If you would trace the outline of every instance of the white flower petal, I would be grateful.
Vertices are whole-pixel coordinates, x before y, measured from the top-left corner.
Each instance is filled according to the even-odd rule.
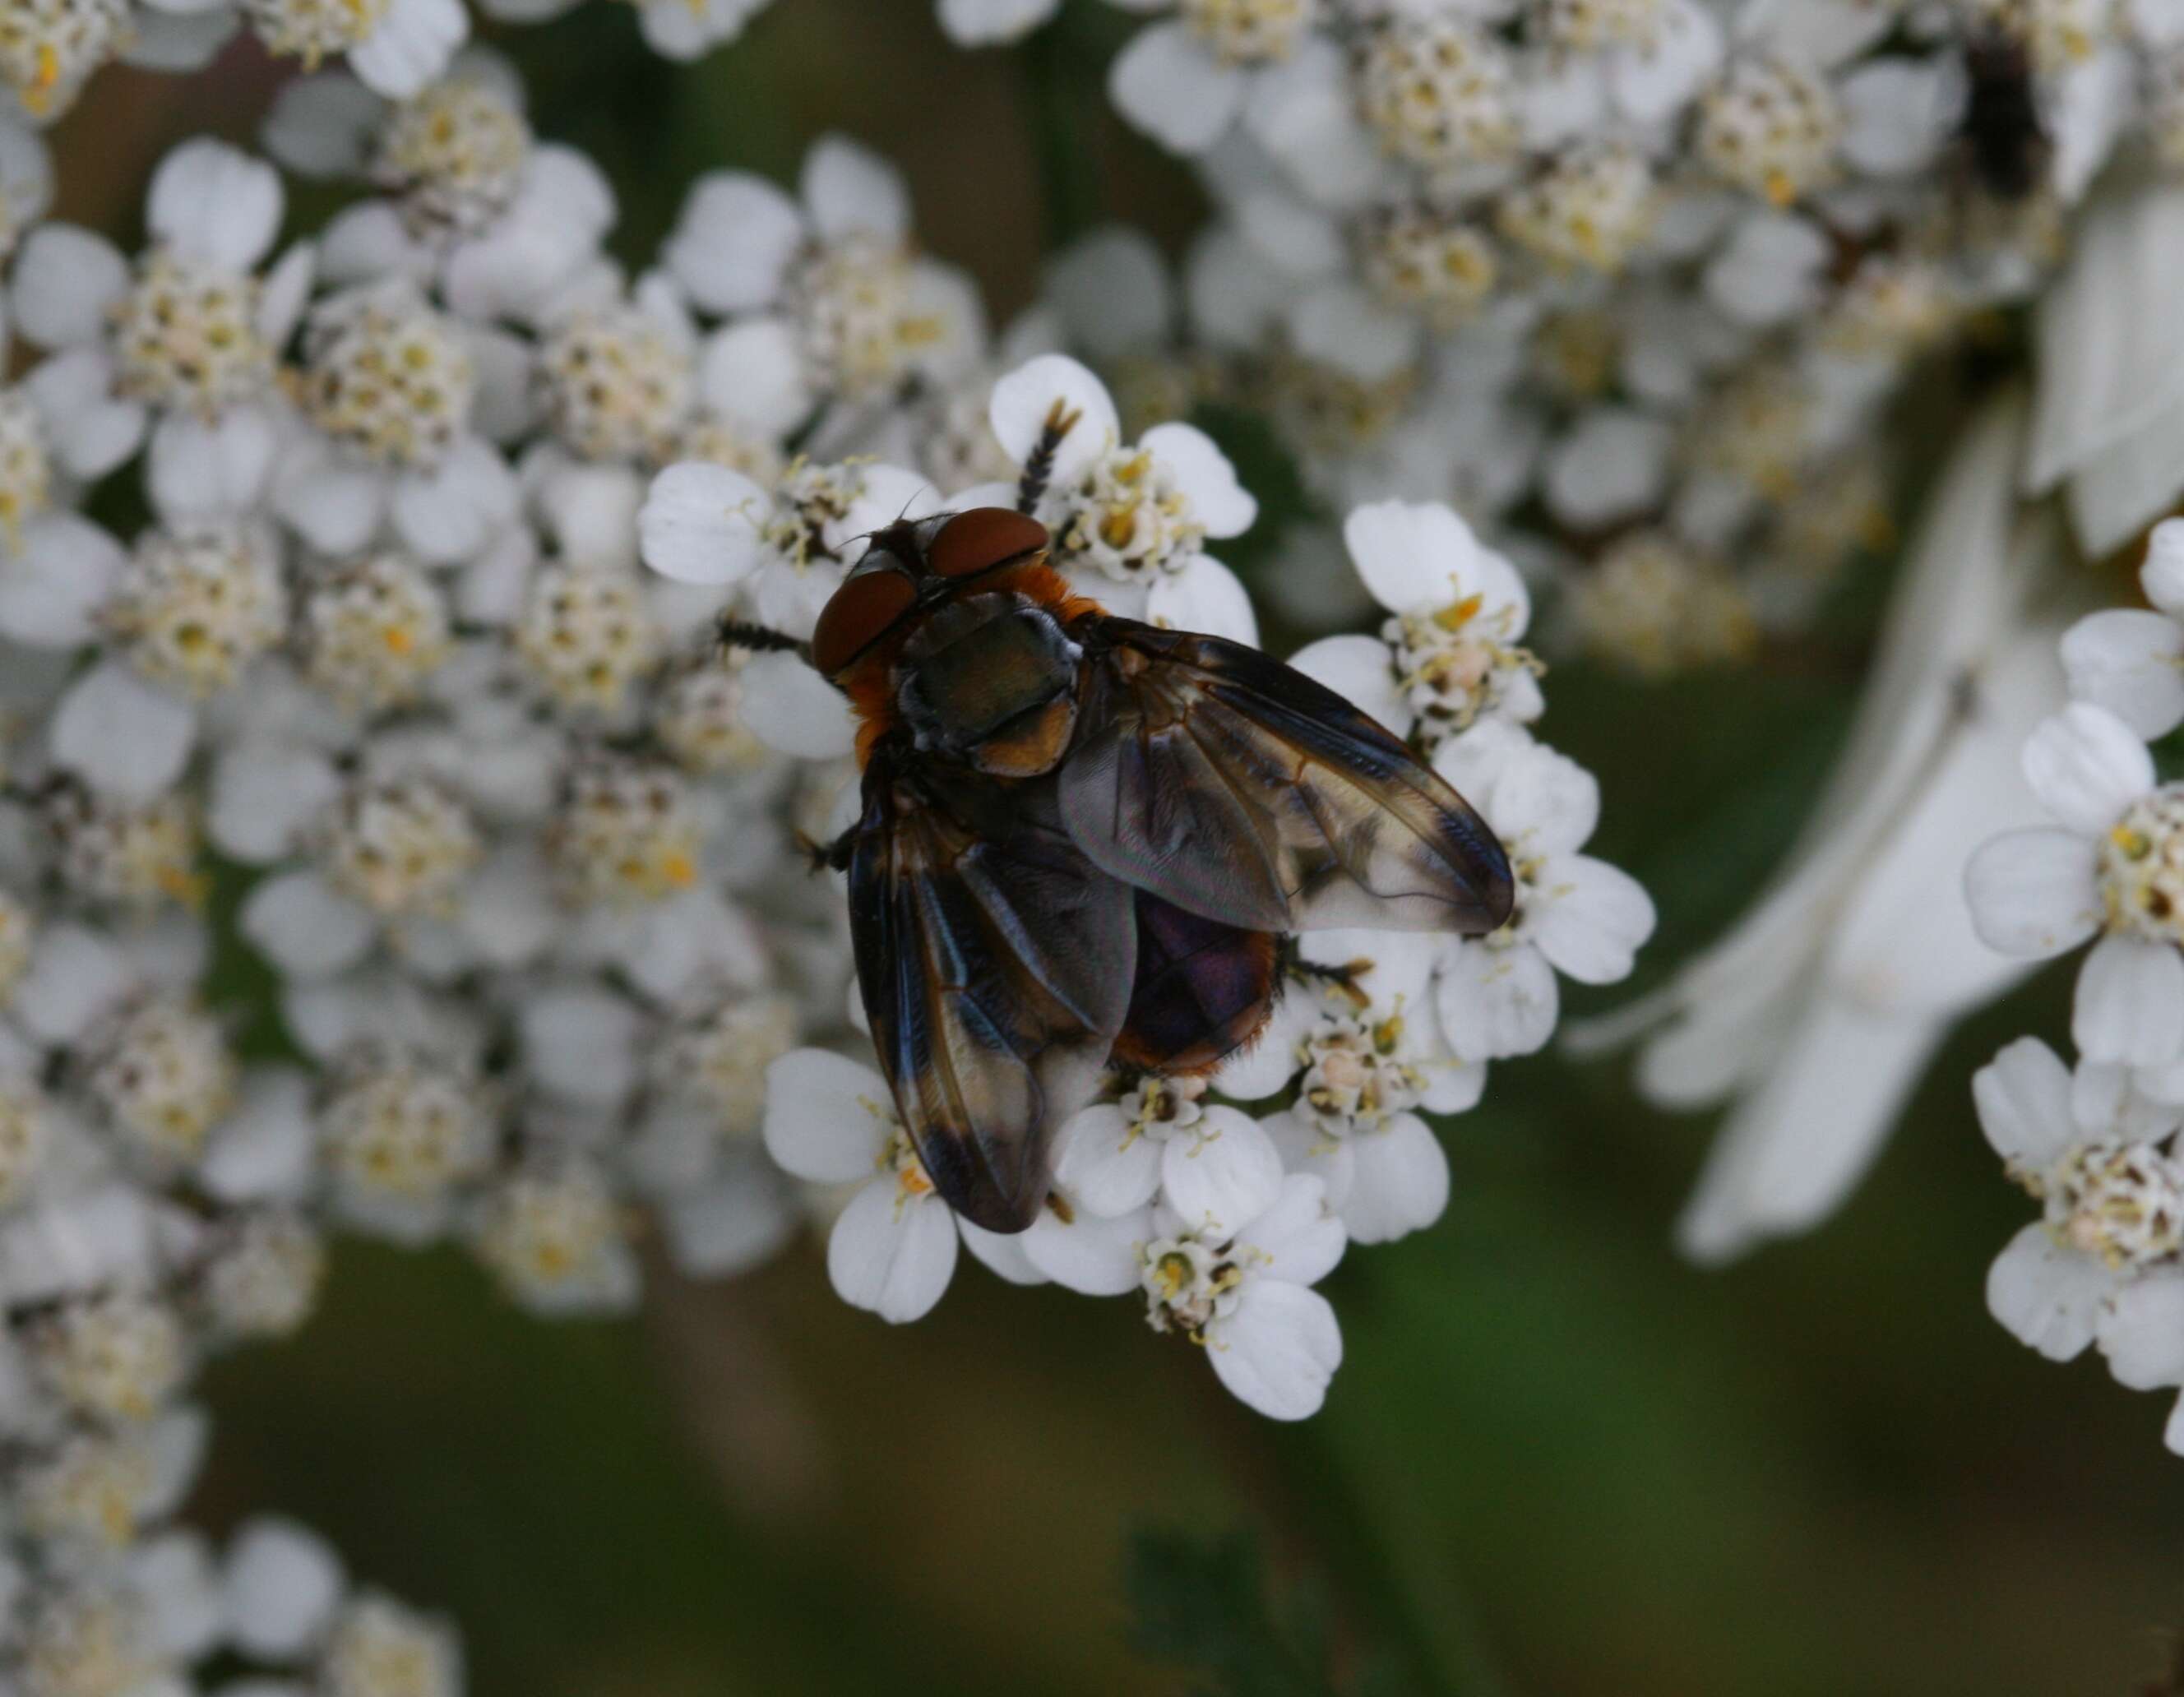
[[[348,53],[349,65],[365,85],[391,100],[413,98],[443,74],[469,33],[468,14],[458,0],[390,0],[367,37]]]
[[[2067,826],[2091,838],[2103,836],[2132,803],[2153,788],[2155,776],[2152,757],[2128,726],[2103,708],[2075,702],[2040,724],[2025,744],[2023,773],[2038,799]]]
[[[744,724],[752,735],[777,752],[806,759],[831,759],[849,754],[855,743],[855,724],[846,698],[796,654],[774,653],[755,655],[744,670]]]
[[[2126,723],[2136,735],[2151,741],[2184,723],[2184,626],[2163,614],[2133,609],[2113,609],[2089,615],[2073,625],[2062,638],[2061,654],[2073,697],[2103,707]]]
[[[1980,846],[1965,871],[1965,897],[1974,926],[1987,946],[2004,954],[2044,959],[2074,948],[2099,931],[2104,913],[2098,882],[2098,854],[2093,843],[2077,833],[2055,827],[2035,827],[2004,833]]]
[[[331,1622],[346,1588],[341,1558],[326,1540],[294,1522],[262,1516],[245,1523],[236,1533],[223,1568],[222,1604],[228,1634],[237,1650],[256,1659],[283,1662],[305,1655]]]
[[[1050,1210],[1043,1211],[1020,1238],[1027,1260],[1044,1276],[1067,1289],[1086,1295],[1117,1296],[1139,1288],[1141,1245],[1151,1237],[1150,1214],[1142,1209],[1111,1218],[1081,1211],[1067,1224]]]
[[[1194,155],[1205,153],[1231,128],[1242,108],[1247,93],[1247,81],[1235,68],[1222,66],[1181,21],[1163,21],[1141,30],[1112,62],[1108,81],[1109,98],[1128,120],[1174,153]]]
[[[908,192],[898,170],[873,151],[837,134],[820,138],[807,153],[800,178],[800,192],[814,227],[822,239],[833,242],[864,234],[896,242],[907,236],[911,222]]]
[[[1230,461],[1212,438],[1191,424],[1173,422],[1156,426],[1139,438],[1139,446],[1171,469],[1190,502],[1195,517],[1211,537],[1227,538],[1242,534],[1256,522],[1258,503],[1242,486]]]
[[[1208,1356],[1217,1377],[1232,1394],[1259,1413],[1279,1420],[1300,1420],[1318,1412],[1342,1356],[1341,1337],[1332,1306],[1314,1290],[1264,1277],[1246,1282],[1234,1314],[1208,1327]]]
[[[638,519],[640,548],[646,565],[667,577],[686,583],[723,585],[739,581],[757,565],[760,551],[760,526],[772,505],[765,492],[749,478],[727,468],[696,461],[671,465],[654,478]]]
[[[2184,958],[2175,946],[2121,935],[2105,936],[2088,954],[2080,971],[2074,1003],[2072,1035],[2083,1059],[2146,1067],[2164,1066],[2184,1054]]]
[[[1146,594],[1144,616],[1146,621],[1167,628],[1211,635],[1256,647],[1259,637],[1256,619],[1248,591],[1230,569],[1208,555],[1200,554],[1184,570],[1159,573]]]
[[[715,314],[750,310],[777,300],[788,268],[807,237],[803,216],[794,200],[772,182],[747,172],[719,172],[700,177],[690,191],[675,228],[662,249],[662,259],[695,305]]]
[[[11,559],[0,552],[0,635],[36,648],[71,648],[91,641],[95,634],[94,616],[128,559],[120,543],[103,528],[70,511],[42,515],[25,527],[21,552]]]
[[[107,660],[70,687],[56,708],[49,729],[50,752],[56,764],[75,773],[98,791],[129,801],[147,801],[170,787],[181,774],[196,734],[197,714],[192,704],[148,682],[125,661]]]
[[[830,1278],[842,1299],[894,1324],[918,1320],[939,1302],[953,1273],[959,1238],[952,1214],[936,1197],[906,1194],[890,1176],[875,1180],[861,1189],[837,1220],[828,1240],[827,1262]]]
[[[284,203],[279,175],[272,166],[223,142],[203,136],[181,143],[164,157],[152,179],[147,211],[148,233],[181,254],[240,272],[251,271],[270,250],[281,223]]]
[[[1618,869],[1588,856],[1578,854],[1552,858],[1542,867],[1540,896],[1535,899],[1529,916],[1530,938],[1555,968],[1565,976],[1587,984],[1609,984],[1627,976],[1634,965],[1635,952],[1652,933],[1657,918],[1652,901],[1637,881]]]
[[[793,325],[784,318],[764,315],[741,320],[715,333],[705,344],[700,362],[700,388],[711,411],[770,440],[787,434],[809,417],[816,403],[808,362]]]
[[[1054,1157],[1054,1184],[1070,1197],[1076,1210],[1110,1218],[1129,1214],[1150,1204],[1160,1185],[1162,1146],[1157,1139],[1137,1134],[1120,1109],[1112,1104],[1097,1104],[1072,1116],[1057,1132]]]
[[[103,237],[69,224],[47,223],[31,231],[14,261],[11,294],[14,323],[21,334],[34,343],[53,348],[97,343],[105,333],[108,311],[124,297],[130,287],[129,264],[119,250]]]
[[[1283,1183],[1283,1159],[1264,1132],[1247,1116],[1234,1107],[1207,1106],[1194,1135],[1171,1138],[1163,1151],[1160,1171],[1165,1201],[1189,1228],[1216,1238],[1230,1236],[1273,1204]]]
[[[2018,1161],[2033,1168],[2046,1167],[2061,1156],[2077,1135],[2072,1108],[2072,1078],[2069,1069],[2045,1043],[2026,1037],[2008,1045],[1973,1076],[1974,1099],[1981,1128],[1992,1147],[2006,1161]]]
[[[240,931],[266,959],[284,973],[303,979],[331,978],[358,963],[370,951],[378,930],[370,911],[333,890],[316,871],[297,871],[269,880],[254,888],[242,907],[239,921]]]
[[[1500,949],[1468,942],[1454,948],[1436,988],[1436,1004],[1445,1038],[1454,1053],[1465,1060],[1485,1060],[1534,1053],[1544,1046],[1553,1030],[1559,1010],[1558,991],[1553,970],[1540,950],[1526,943]]]
[[[1450,1195],[1451,1177],[1446,1155],[1426,1123],[1415,1114],[1396,1115],[1381,1128],[1351,1138],[1357,1152],[1351,1189],[1340,1205],[1341,1218],[1351,1241],[1366,1244],[1389,1242],[1433,1224],[1445,1210]]]
[[[1045,354],[1028,361],[995,382],[988,411],[991,427],[1004,452],[1020,465],[1027,462],[1039,446],[1050,420],[1067,428],[1054,454],[1049,486],[1066,486],[1084,472],[1095,459],[1119,444],[1119,416],[1104,384],[1083,364],[1063,354]]]
[[[826,1050],[808,1048],[794,1050],[774,1060],[767,1068],[763,1134],[767,1151],[786,1172],[816,1183],[839,1183],[869,1176],[885,1148],[893,1112],[892,1097],[884,1080],[873,1070]]]
[[[2113,1374],[2120,1383],[2131,1388],[2144,1389],[2184,1384],[2184,1276],[2170,1271],[2143,1277],[2117,1290],[2097,1320],[2096,1336]]]

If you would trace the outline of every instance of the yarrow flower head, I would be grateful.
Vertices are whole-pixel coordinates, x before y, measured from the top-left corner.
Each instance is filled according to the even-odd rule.
[[[2079,1050],[2090,1060],[2157,1067],[2184,1057],[2184,790],[2159,782],[2151,755],[2127,724],[2099,705],[2078,702],[2043,724],[2025,747],[2024,776],[2058,823],[1997,837],[1981,849],[1967,871],[1966,891],[1974,922],[1988,944],[2003,953],[2046,959],[2098,938],[2079,971],[2072,1028]]]

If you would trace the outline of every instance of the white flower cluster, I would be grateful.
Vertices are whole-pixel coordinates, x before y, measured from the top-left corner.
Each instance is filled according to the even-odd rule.
[[[1450,1193],[1449,1165],[1423,1114],[1453,1114],[1479,1101],[1489,1061],[1542,1049],[1557,1021],[1558,975],[1591,984],[1621,979],[1654,925],[1652,903],[1628,876],[1581,852],[1598,816],[1595,780],[1524,728],[1541,711],[1540,664],[1523,648],[1529,606],[1523,580],[1446,506],[1384,503],[1353,512],[1345,532],[1359,576],[1388,611],[1383,636],[1329,638],[1300,653],[1295,662],[1433,754],[1435,766],[1478,807],[1508,849],[1519,887],[1515,913],[1502,930],[1478,940],[1354,930],[1306,933],[1269,1029],[1207,1079],[1117,1078],[1107,1099],[1063,1127],[1050,1206],[1021,1238],[998,1237],[956,1218],[936,1196],[876,1071],[829,1048],[801,1049],[775,1063],[767,1082],[765,1142],[781,1166],[836,1197],[828,1266],[841,1295],[894,1321],[922,1316],[944,1294],[962,1246],[1006,1279],[1145,1299],[1150,1324],[1204,1345],[1222,1382],[1262,1413],[1298,1419],[1318,1410],[1341,1352],[1334,1311],[1312,1288],[1351,1243],[1389,1242],[1437,1220]],[[1031,359],[993,386],[988,421],[1002,452],[1043,480],[1034,504],[1072,584],[1114,612],[1253,642],[1256,624],[1241,585],[1203,546],[1248,527],[1256,508],[1221,450],[1192,426],[1165,423],[1124,442],[1115,401],[1086,367],[1053,353]],[[677,581],[733,586],[738,609],[809,622],[844,566],[826,520],[716,465],[682,464],[656,479],[641,522],[647,561]],[[847,713],[800,658],[779,654],[749,664],[799,715],[765,733],[813,757],[845,753],[852,733]],[[956,508],[1014,497],[1016,483],[960,490],[936,504]],[[911,500],[917,481],[902,475],[884,486]]]
[[[2009,956],[2048,959],[2092,943],[2077,971],[2071,1035],[2081,1057],[2075,1073],[2032,1038],[2009,1046],[1975,1082],[1982,1127],[2011,1172],[2042,1205],[2043,1220],[2019,1234],[1990,1273],[1989,1299],[1996,1316],[2025,1343],[2060,1360],[2097,1341],[2119,1380],[2135,1388],[2184,1387],[2184,1227],[2173,1192],[2184,1176],[2175,1135],[2184,1127],[2184,784],[2163,781],[2150,747],[2184,722],[2184,520],[2155,526],[2140,581],[2150,608],[2095,612],[2070,626],[2060,646],[2071,702],[2038,726],[2024,747],[2024,776],[2055,822],[2006,833],[1984,844],[1967,868],[1966,890],[1975,922],[1989,946]],[[2184,1417],[2170,1424],[2169,1445],[2184,1454]]]
[[[1167,383],[1244,398],[1276,420],[1331,507],[1393,495],[1452,500],[1474,523],[1521,534],[1563,590],[1554,637],[1645,676],[1752,656],[1769,632],[1801,629],[1850,557],[1889,543],[1889,483],[1875,426],[1921,359],[2039,287],[2064,249],[2065,214],[2112,159],[2171,173],[2184,159],[2184,9],[2163,0],[1133,0],[1128,10],[1155,13],[1113,63],[1109,92],[1130,122],[1198,164],[1219,215],[1191,249],[1183,292],[1192,356],[1162,345],[1173,309],[1118,298],[1159,285],[1152,259],[1111,235],[1077,259],[1101,281],[1080,292],[1106,327],[1116,377],[1150,355]],[[967,44],[1011,38],[1055,10],[1016,0],[944,0],[942,22]]]
[[[265,1691],[454,1697],[462,1675],[449,1630],[348,1582],[317,1539],[278,1523],[246,1527],[223,1561],[170,1521],[203,1449],[203,1416],[181,1399],[209,1353],[296,1330],[315,1309],[330,1232],[464,1244],[515,1303],[543,1315],[624,1310],[638,1299],[641,1237],[688,1274],[723,1276],[771,1254],[795,1224],[794,1199],[760,1140],[766,1069],[810,1030],[839,1030],[849,969],[839,900],[796,844],[821,822],[840,773],[796,764],[811,718],[781,656],[722,653],[716,592],[675,587],[639,570],[636,514],[655,471],[694,457],[744,483],[771,514],[760,604],[806,628],[846,549],[926,486],[870,458],[956,375],[986,383],[981,309],[967,283],[916,253],[894,172],[846,142],[820,142],[794,197],[747,175],[701,181],[659,267],[631,281],[603,253],[615,198],[589,159],[534,136],[509,67],[473,51],[399,99],[371,80],[366,58],[286,85],[267,122],[267,149],[300,173],[360,180],[370,191],[314,236],[283,244],[287,198],[273,164],[209,139],[174,148],[152,178],[141,253],[41,214],[48,173],[35,133],[0,126],[0,170],[26,183],[0,256],[21,376],[0,390],[0,1684],[32,1697],[170,1691],[212,1655],[264,1663]],[[92,515],[149,511],[132,537]]]

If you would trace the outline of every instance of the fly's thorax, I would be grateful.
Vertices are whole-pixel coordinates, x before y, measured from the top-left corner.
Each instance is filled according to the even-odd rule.
[[[1076,720],[1076,692],[1081,652],[1050,610],[1027,597],[1010,591],[963,596],[933,610],[904,643],[894,667],[896,707],[920,749],[963,761],[978,770],[1001,776],[1031,776],[1053,769],[1067,748]]]

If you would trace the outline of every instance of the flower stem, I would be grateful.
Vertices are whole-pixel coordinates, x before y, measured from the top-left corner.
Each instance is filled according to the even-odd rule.
[[[1073,8],[1065,5],[1054,19],[1028,36],[1019,56],[1024,72],[1022,95],[1033,151],[1039,170],[1045,219],[1045,250],[1050,253],[1087,232],[1099,219],[1101,198],[1098,163],[1094,155],[1090,97],[1097,93],[1087,78],[1094,57],[1073,22]]]

